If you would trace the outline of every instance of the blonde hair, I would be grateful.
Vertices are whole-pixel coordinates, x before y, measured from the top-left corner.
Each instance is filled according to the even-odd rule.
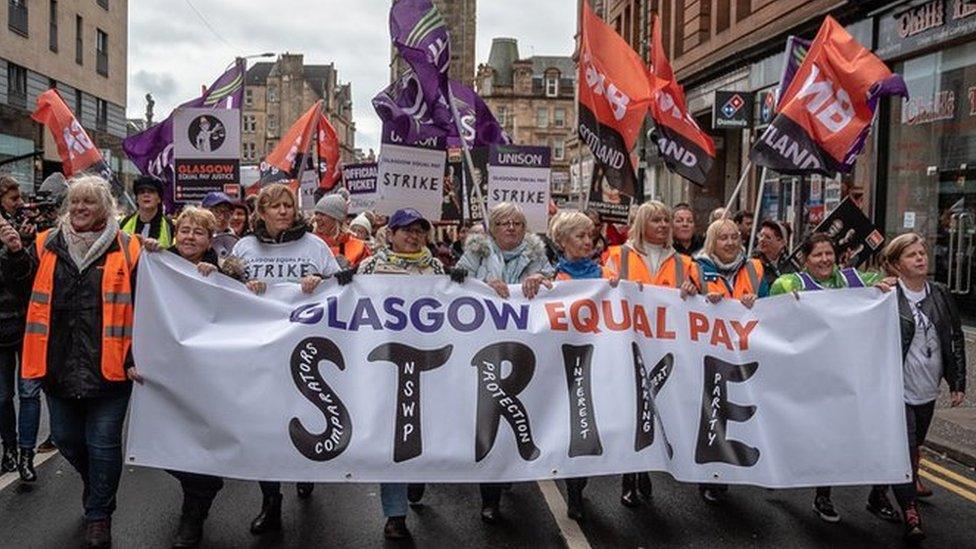
[[[549,236],[561,250],[563,238],[582,228],[591,231],[594,225],[592,220],[589,216],[582,212],[577,210],[564,210],[557,213],[552,219],[549,225]]]
[[[703,247],[703,252],[711,258],[715,258],[715,249],[717,245],[720,234],[724,228],[730,228],[734,230],[736,235],[741,239],[741,235],[739,231],[738,226],[732,219],[725,217],[713,222],[708,226]]]
[[[86,175],[73,178],[68,181],[68,188],[63,207],[64,213],[61,220],[66,221],[70,215],[68,211],[71,201],[76,198],[92,198],[98,203],[100,211],[103,215],[101,221],[118,218],[118,208],[116,200],[112,194],[110,185],[102,176]]]
[[[888,274],[898,276],[895,266],[901,258],[907,248],[920,242],[927,251],[928,247],[924,238],[916,232],[908,232],[899,235],[892,239],[883,250],[882,255],[883,265],[884,269]]]
[[[185,223],[193,224],[201,227],[207,231],[212,237],[217,225],[216,219],[213,213],[205,209],[193,206],[187,206],[180,214],[175,221],[174,228],[178,231],[181,225]]]
[[[662,202],[655,200],[651,200],[640,205],[637,209],[629,226],[629,230],[627,243],[633,248],[639,250],[644,250],[644,227],[648,220],[655,215],[663,214],[666,217],[670,226],[672,219],[672,215],[670,209]],[[673,237],[669,229],[666,245],[668,247],[672,247]]]
[[[259,217],[273,204],[287,197],[290,200],[295,212],[295,220],[301,219],[301,213],[298,207],[297,201],[295,196],[291,189],[285,185],[276,183],[265,186],[259,193],[256,204],[255,212]]]
[[[526,219],[521,207],[513,203],[503,202],[496,205],[489,210],[489,233],[493,233],[498,224],[507,218],[513,217],[521,221],[525,226]]]

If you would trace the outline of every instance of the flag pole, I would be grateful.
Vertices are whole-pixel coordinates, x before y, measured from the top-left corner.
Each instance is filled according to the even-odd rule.
[[[303,206],[302,201],[302,183],[307,170],[306,166],[312,149],[313,149],[312,144],[317,137],[318,132],[317,127],[318,122],[322,114],[323,102],[322,100],[318,100],[316,114],[314,118],[315,123],[315,127],[312,139],[309,139],[308,148],[303,152],[302,161],[298,174],[298,186],[297,199],[298,209],[301,210]]]
[[[477,201],[482,206],[482,225],[486,224],[488,217],[486,198],[482,195],[480,182],[474,176],[473,164],[469,148],[467,142],[464,138],[463,130],[453,91],[450,89],[450,80],[447,87],[448,89],[448,101],[450,105],[452,114],[461,144],[467,166],[468,175],[471,179],[475,197]]]
[[[733,202],[736,200],[739,194],[752,166],[752,161],[750,160],[746,165],[730,198],[725,207],[725,211],[722,217],[725,218],[729,217],[729,211]]]
[[[760,179],[753,217],[753,223],[751,228],[747,251],[747,258],[752,256],[758,226],[761,224],[761,210],[764,190],[767,174],[767,167],[764,166],[761,171]]]

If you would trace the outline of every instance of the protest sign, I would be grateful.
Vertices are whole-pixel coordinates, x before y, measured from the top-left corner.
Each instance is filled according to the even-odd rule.
[[[174,164],[175,168],[174,199],[177,203],[196,202],[209,192],[223,191],[225,184],[240,183],[240,109],[183,108],[177,108],[173,114]]]
[[[777,487],[892,484],[911,478],[904,413],[901,358],[896,295],[868,287],[765,298],[749,310],[733,299],[710,305],[701,295],[682,300],[678,291],[623,282],[614,288],[602,281],[565,281],[527,301],[513,284],[510,299],[502,299],[484,283],[470,279],[460,284],[439,276],[358,276],[346,287],[327,280],[310,296],[294,284],[271,284],[264,296],[255,296],[240,283],[218,274],[203,279],[193,265],[172,254],[143,254],[135,303],[134,358],[146,383],[134,387],[129,423],[126,463],[237,478],[286,481],[409,482],[478,482],[515,481],[661,470],[682,481],[740,483]]]
[[[349,193],[349,214],[355,214],[374,209],[377,201],[377,163],[372,162],[367,163],[351,164],[343,167],[342,174],[345,187]]]
[[[852,200],[849,196],[824,219],[816,227],[813,233],[826,233],[831,237],[839,264],[846,267],[857,267],[866,261],[875,253],[881,249],[885,239],[884,235]],[[790,260],[798,269],[802,268],[802,245],[797,247],[791,255]]]
[[[517,204],[526,216],[526,232],[545,233],[548,227],[548,208],[550,196],[550,149],[546,147],[533,147],[509,145],[491,146],[490,151],[488,171],[488,193],[487,200],[489,209],[502,202]]]
[[[385,143],[381,145],[378,167],[378,178],[379,198],[375,208],[381,214],[390,214],[401,208],[411,207],[416,209],[426,218],[431,221],[439,220],[441,215],[442,189],[446,155],[443,150],[436,150]]]

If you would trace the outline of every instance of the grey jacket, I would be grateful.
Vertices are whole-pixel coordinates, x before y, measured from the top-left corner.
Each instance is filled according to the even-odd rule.
[[[463,255],[455,266],[467,271],[468,275],[485,282],[490,279],[501,279],[507,284],[516,284],[522,282],[526,277],[538,273],[548,277],[553,276],[554,270],[547,257],[545,245],[540,237],[531,233],[527,233],[524,238],[526,245],[525,249],[521,256],[513,260],[517,262],[517,279],[509,280],[504,280],[504,260],[499,252],[495,251],[489,236],[481,234],[472,234],[466,241]]]

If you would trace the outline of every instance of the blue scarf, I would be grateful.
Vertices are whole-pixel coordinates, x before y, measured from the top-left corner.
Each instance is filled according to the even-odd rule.
[[[602,271],[600,267],[596,262],[589,258],[584,258],[572,261],[567,260],[566,258],[561,256],[556,266],[557,272],[564,272],[569,275],[572,279],[596,279],[602,277]]]

